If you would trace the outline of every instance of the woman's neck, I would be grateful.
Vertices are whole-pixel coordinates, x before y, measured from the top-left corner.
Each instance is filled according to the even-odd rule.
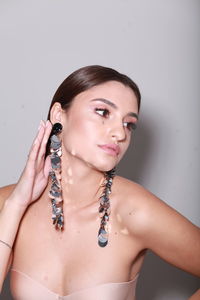
[[[65,159],[62,157],[62,171],[61,175],[62,179],[61,181],[62,189],[62,194],[64,201],[66,205],[72,204],[83,206],[87,205],[92,202],[93,202],[97,195],[104,180],[104,173],[96,170],[79,159],[75,157],[69,157]]]

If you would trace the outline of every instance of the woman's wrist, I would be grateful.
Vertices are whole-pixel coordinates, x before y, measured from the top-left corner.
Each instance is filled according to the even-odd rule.
[[[16,202],[11,200],[15,200],[12,197],[8,197],[10,198],[7,198],[0,213],[0,240],[7,244],[12,248],[20,223],[26,209],[26,207],[20,205]],[[0,244],[3,246],[3,243]]]
[[[20,204],[20,202],[18,196],[13,196],[11,195],[10,197],[6,199],[5,204],[4,202],[3,210],[5,210],[11,213],[11,214],[15,214],[17,216],[22,217],[28,206],[29,205],[24,204]]]
[[[6,219],[7,217],[7,222],[12,223],[14,220],[14,222],[18,222],[19,219],[20,221],[25,212],[27,208],[27,206],[19,204],[17,201],[14,201],[13,197],[10,197],[6,199],[3,206],[1,210],[1,219]]]

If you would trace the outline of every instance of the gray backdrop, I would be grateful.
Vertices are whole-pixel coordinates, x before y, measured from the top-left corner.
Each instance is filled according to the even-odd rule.
[[[196,224],[200,226],[199,181],[199,105],[200,87],[199,83],[200,23],[200,2],[196,0],[103,0],[99,1],[89,0],[80,1],[54,0],[17,1],[1,0],[0,7],[0,67],[0,80],[1,84],[0,95],[1,166],[0,185],[5,185],[16,181],[24,165],[30,145],[37,129],[40,119],[46,119],[49,103],[57,87],[65,77],[77,68],[90,64],[99,64],[112,67],[130,76],[139,84],[143,96],[140,122],[127,156],[120,165],[117,173],[140,183]],[[199,279],[171,266],[149,251],[144,263],[137,287],[137,300],[185,300],[199,285]],[[6,287],[1,299],[10,299],[8,292],[10,288]]]

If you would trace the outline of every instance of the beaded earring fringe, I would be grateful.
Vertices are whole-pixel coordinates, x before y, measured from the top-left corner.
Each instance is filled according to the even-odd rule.
[[[100,224],[100,228],[98,232],[98,245],[101,247],[105,247],[108,243],[108,237],[109,231],[108,224],[110,213],[111,213],[110,204],[109,194],[111,193],[111,186],[112,188],[113,179],[115,175],[115,168],[107,172],[105,172],[105,179],[103,184],[104,188],[99,200],[100,200],[99,213],[101,220]]]
[[[49,175],[51,179],[51,188],[49,192],[49,196],[51,200],[52,206],[52,219],[56,229],[58,228],[58,229],[62,230],[64,226],[63,205],[62,193],[61,186],[61,157],[62,153],[61,146],[61,142],[59,138],[58,139],[58,135],[62,130],[62,125],[59,123],[57,123],[53,125],[52,131],[50,137],[50,150],[51,170],[49,174]]]
[[[61,184],[61,158],[62,154],[61,143],[60,139],[57,137],[62,130],[62,126],[59,122],[53,125],[52,131],[50,137],[50,152],[51,170],[49,173],[51,180],[51,187],[49,192],[49,196],[51,200],[52,208],[52,217],[53,223],[56,229],[62,230],[64,227],[63,202]],[[105,177],[104,181],[102,185],[104,187],[101,195],[99,199],[100,200],[99,213],[101,221],[100,222],[100,227],[98,233],[98,245],[101,247],[105,247],[108,243],[108,236],[109,232],[108,225],[109,217],[111,212],[109,194],[110,194],[114,176],[115,176],[115,167],[112,170],[105,172]]]

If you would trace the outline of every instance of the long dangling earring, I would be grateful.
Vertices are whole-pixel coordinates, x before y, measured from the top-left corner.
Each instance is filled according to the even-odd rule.
[[[55,123],[52,128],[51,134],[50,137],[50,154],[51,166],[51,170],[49,173],[49,175],[51,179],[51,188],[49,192],[49,196],[51,200],[52,206],[52,219],[56,229],[63,229],[64,226],[63,207],[62,191],[61,186],[61,154],[62,156],[61,142],[58,136],[61,133],[62,129],[62,125],[59,123]]]
[[[105,172],[105,177],[104,182],[103,184],[104,188],[99,200],[100,200],[99,212],[101,220],[100,224],[100,228],[98,232],[98,243],[100,247],[105,247],[108,243],[108,238],[109,230],[107,222],[109,221],[109,216],[111,212],[110,206],[110,202],[109,195],[111,193],[111,189],[116,170],[114,167],[113,169],[107,172]]]

